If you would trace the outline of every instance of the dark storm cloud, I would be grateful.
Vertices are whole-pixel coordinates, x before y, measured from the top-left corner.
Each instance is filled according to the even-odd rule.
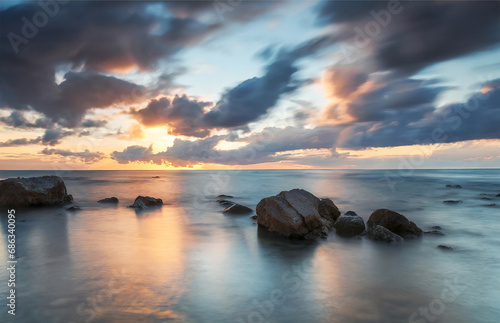
[[[12,127],[24,129],[29,128],[40,128],[49,129],[53,127],[54,123],[48,118],[39,118],[34,121],[36,122],[29,122],[21,111],[14,111],[7,117],[0,117],[0,121],[6,125]]]
[[[92,163],[96,162],[105,158],[104,154],[100,152],[91,152],[88,150],[86,150],[82,152],[74,152],[66,150],[56,149],[51,149],[45,148],[39,153],[46,155],[57,155],[65,157],[70,157],[77,158],[85,162],[86,163]]]
[[[282,50],[278,53],[273,61],[266,67],[265,74],[260,77],[255,77],[244,81],[235,87],[224,92],[222,96],[211,111],[204,118],[205,122],[215,127],[233,127],[244,126],[251,122],[255,121],[267,113],[269,109],[276,105],[282,95],[295,91],[302,85],[304,81],[294,79],[293,76],[298,70],[296,64],[298,60],[315,54],[333,43],[330,37],[319,37],[303,43],[291,50]]]
[[[409,116],[407,112],[399,115],[389,116],[376,122],[354,123],[346,126],[339,136],[338,147],[359,149],[369,147],[387,147],[420,144],[445,143],[482,139],[500,139],[500,99],[500,83],[498,79],[484,84],[483,91],[472,94],[469,99],[462,103],[449,104],[424,114],[418,112]]]
[[[122,103],[136,103],[137,91],[152,97],[173,84],[170,78],[160,77],[156,89],[145,89],[138,85],[102,74],[133,69],[142,72],[154,69],[160,60],[169,59],[186,47],[196,45],[218,30],[231,23],[243,21],[276,6],[272,4],[241,4],[229,13],[224,21],[219,20],[211,2],[183,2],[171,3],[119,1],[100,2],[94,1],[59,4],[55,1],[22,3],[1,10],[0,67],[0,107],[22,110],[33,109],[46,115],[56,122],[69,127],[76,127],[89,109]],[[57,85],[55,74],[62,71],[69,71],[63,83]],[[213,18],[207,20],[205,13]]]
[[[342,28],[339,37],[348,41],[358,41],[358,46],[368,50],[368,45],[374,49],[373,55],[380,69],[390,69],[397,70],[407,73],[412,73],[432,64],[461,56],[489,48],[500,42],[500,21],[499,17],[500,9],[500,3],[496,1],[471,1],[449,2],[432,1],[412,2],[401,1],[397,10],[393,10],[391,15],[390,5],[397,2],[357,1],[325,1],[319,8],[319,15],[318,20],[323,24],[339,24]]]
[[[105,126],[107,123],[107,121],[105,120],[97,120],[87,119],[89,120],[84,120],[81,125],[82,127],[87,128],[97,128]]]
[[[65,131],[61,129],[47,129],[42,137],[40,136],[34,139],[29,139],[25,138],[15,139],[8,140],[4,142],[0,142],[0,147],[4,147],[21,146],[27,145],[40,144],[54,146],[60,144],[61,142],[60,140],[75,133],[71,131]]]
[[[173,135],[181,135],[199,137],[206,137],[209,133],[209,129],[206,128],[203,121],[204,108],[209,106],[213,103],[200,101],[188,98],[186,95],[178,96],[176,95],[173,99],[163,98],[152,100],[145,108],[138,110],[131,110],[131,114],[137,118],[144,126],[161,126],[165,125],[169,127],[169,133]]]

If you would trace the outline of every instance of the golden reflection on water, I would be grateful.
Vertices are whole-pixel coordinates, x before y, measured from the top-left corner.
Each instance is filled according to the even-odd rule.
[[[181,317],[171,309],[187,286],[185,274],[186,268],[186,247],[194,241],[184,226],[182,207],[165,205],[161,208],[137,214],[133,210],[118,208],[103,212],[98,220],[86,220],[83,216],[70,227],[72,231],[71,238],[72,253],[78,266],[74,269],[77,277],[90,276],[90,295],[96,295],[95,300],[98,304],[107,303],[100,311],[95,311],[96,321],[145,322],[167,319],[181,319]],[[87,234],[89,230],[93,231],[92,235]]]

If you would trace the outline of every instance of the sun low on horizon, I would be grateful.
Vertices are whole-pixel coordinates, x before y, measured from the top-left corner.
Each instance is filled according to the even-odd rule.
[[[0,170],[88,169],[93,170],[302,169],[498,168],[500,159],[500,2],[312,1],[109,1],[46,1],[5,1],[0,4]]]

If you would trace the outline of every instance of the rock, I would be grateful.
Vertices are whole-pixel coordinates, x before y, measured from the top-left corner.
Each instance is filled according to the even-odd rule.
[[[161,177],[159,176],[153,176],[150,178],[154,178],[157,179]]]
[[[461,185],[446,185],[446,188],[462,188]]]
[[[57,176],[43,176],[41,177],[19,178],[11,178],[0,181],[0,205],[12,207],[44,206],[59,205],[71,202],[73,198],[72,196],[67,194],[67,190],[63,180]]]
[[[227,200],[222,199],[218,199],[217,201],[220,205],[228,207],[229,206],[231,206],[235,204],[235,203],[232,202]]]
[[[72,206],[67,208],[66,209],[66,210],[71,211],[78,211],[82,209],[78,206]]]
[[[439,235],[443,236],[445,235],[444,233],[438,230],[431,230],[429,231],[425,231],[422,233],[427,234]]]
[[[257,215],[254,215],[250,217],[252,220],[256,221],[257,219]]]
[[[366,227],[363,218],[357,215],[347,215],[347,214],[339,217],[333,226],[336,228],[336,234],[346,237],[353,237],[358,235],[365,231]]]
[[[496,205],[497,204],[494,203],[490,204],[483,205],[481,206],[488,207],[495,207]]]
[[[484,200],[492,200],[492,198],[486,197],[482,197],[479,199]]]
[[[442,227],[440,226],[432,226],[431,229],[436,230],[442,230]]]
[[[111,198],[105,198],[98,201],[100,203],[119,203],[119,202],[118,198],[114,197],[109,197]]]
[[[233,196],[221,194],[222,195],[215,196],[218,198],[223,198],[221,199],[229,198],[233,198]]]
[[[146,196],[138,196],[135,200],[133,205],[131,205],[128,207],[140,209],[145,209],[149,207],[159,206],[163,205],[163,200],[152,197]]]
[[[450,246],[446,245],[439,245],[436,247],[442,249],[447,250],[451,250],[454,249]]]
[[[354,216],[358,216],[357,213],[356,213],[353,211],[348,211],[344,214],[347,215]]]
[[[313,239],[326,236],[329,229],[333,227],[336,219],[340,216],[340,212],[333,202],[328,199],[320,199],[305,190],[299,189],[294,189],[290,191],[282,191],[278,195],[262,199],[257,206],[257,221],[260,226],[266,227],[269,231],[277,233],[285,237],[300,239]]]
[[[244,214],[253,212],[253,210],[245,206],[238,204],[233,204],[225,209],[223,212],[225,214]]]
[[[388,229],[380,225],[376,225],[376,226],[366,231],[365,235],[372,240],[376,241],[380,241],[390,243],[399,243],[403,241],[402,237],[392,232]]]
[[[380,209],[373,212],[367,222],[368,229],[371,229],[378,225],[380,225],[386,228],[390,231],[404,238],[422,235],[422,231],[416,224],[409,220],[404,216],[396,212],[386,209]]]
[[[443,202],[443,203],[448,204],[458,204],[463,202],[460,200],[446,200],[444,201]]]
[[[497,194],[496,197],[500,197],[500,194]]]

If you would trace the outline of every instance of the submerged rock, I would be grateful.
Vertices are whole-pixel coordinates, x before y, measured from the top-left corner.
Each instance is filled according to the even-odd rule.
[[[111,198],[105,198],[97,201],[100,203],[119,203],[119,202],[118,198],[114,197],[109,197]]]
[[[492,198],[486,197],[482,197],[479,199],[484,200],[492,200]]]
[[[233,196],[229,195],[222,194],[218,195],[215,197],[224,199],[227,198],[233,198]]]
[[[135,200],[133,204],[128,207],[140,209],[145,209],[149,207],[159,206],[163,205],[163,200],[152,197],[146,196],[138,196]]]
[[[496,197],[500,197],[500,194],[497,194]]]
[[[262,199],[257,206],[257,221],[260,226],[266,227],[269,231],[277,233],[285,237],[301,239],[313,239],[326,236],[341,213],[330,199],[320,199],[309,192],[301,189],[294,189],[290,191],[282,191],[278,195]]]
[[[372,240],[376,241],[380,241],[390,243],[399,243],[403,241],[402,237],[392,232],[388,229],[380,225],[376,225],[376,226],[371,228],[370,230],[366,231],[365,235]]]
[[[422,235],[422,231],[414,222],[410,221],[404,216],[396,212],[386,209],[380,209],[373,212],[367,222],[367,225],[369,230],[373,228],[378,225],[382,226],[386,228],[392,232],[404,238],[411,237],[420,236]]]
[[[458,204],[463,202],[460,200],[446,200],[444,201],[443,202],[443,203],[448,204]]]
[[[431,229],[436,230],[442,230],[442,227],[440,226],[432,226]]]
[[[72,206],[67,208],[66,209],[66,210],[71,211],[78,211],[82,209],[78,206]]]
[[[495,207],[496,205],[497,204],[494,203],[490,204],[483,205],[481,206],[488,207]]]
[[[253,212],[253,210],[245,206],[238,204],[233,204],[225,209],[223,212],[225,214],[245,214]]]
[[[161,177],[159,176],[152,176],[151,178],[159,179]]]
[[[448,185],[450,184],[446,185],[446,188],[462,188],[461,185]]]
[[[73,199],[72,195],[67,194],[67,190],[63,180],[57,176],[40,176],[42,177],[18,178],[11,178],[0,181],[0,205],[12,207],[44,206],[59,205],[70,203]]]
[[[436,247],[441,249],[448,250],[452,250],[453,248],[451,246],[447,245],[439,245]]]
[[[333,226],[336,228],[336,234],[346,237],[353,237],[358,235],[364,232],[366,228],[363,218],[359,216],[352,212],[355,215],[350,215],[346,214],[339,217]]]

